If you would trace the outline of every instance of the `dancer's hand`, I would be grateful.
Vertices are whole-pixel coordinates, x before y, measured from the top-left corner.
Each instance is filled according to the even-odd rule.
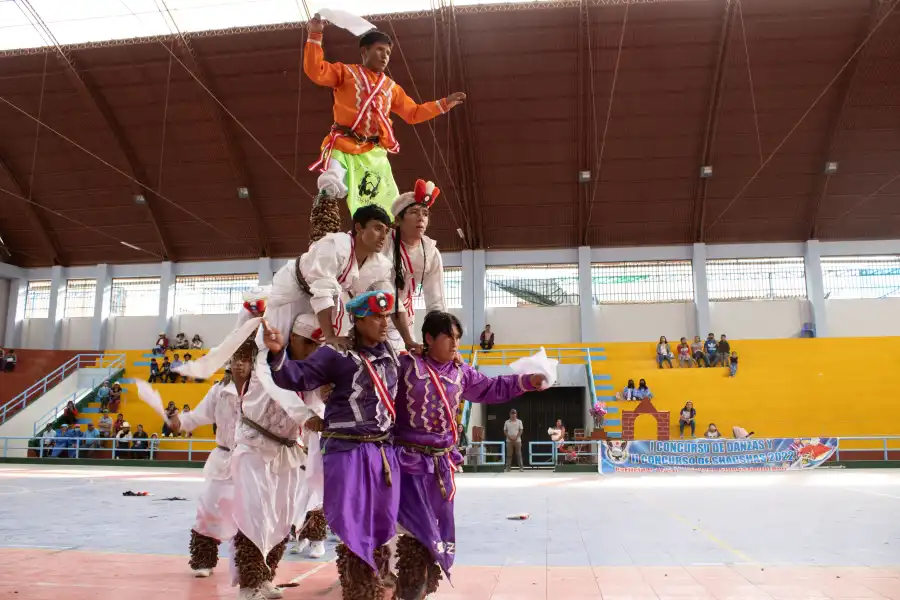
[[[304,429],[315,432],[320,432],[324,430],[324,423],[323,419],[316,415],[314,415],[306,420],[303,426]]]
[[[324,339],[324,344],[332,346],[337,350],[342,351],[347,351],[352,349],[352,344],[349,338],[332,335]]]
[[[453,362],[458,366],[464,364],[464,361],[461,354],[457,351],[454,356]]]
[[[410,354],[415,355],[422,356],[424,352],[424,348],[422,344],[417,342],[413,341],[406,344],[406,349]]]
[[[530,377],[530,383],[536,390],[540,390],[544,385],[547,379],[544,375],[540,374],[531,374]]]
[[[308,31],[312,33],[319,33],[324,32],[325,22],[317,12],[308,22],[307,25]]]
[[[270,327],[266,319],[262,320],[263,330],[263,340],[267,349],[274,354],[278,354],[284,349],[285,345],[284,337],[278,329]]]
[[[467,98],[466,94],[461,92],[457,92],[450,95],[446,98],[446,102],[449,110],[458,105],[463,103]]]

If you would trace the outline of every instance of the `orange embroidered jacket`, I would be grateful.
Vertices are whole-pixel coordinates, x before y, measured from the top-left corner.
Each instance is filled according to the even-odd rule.
[[[350,128],[356,119],[362,104],[368,96],[367,84],[373,88],[381,75],[358,65],[325,62],[322,44],[323,34],[311,31],[305,48],[304,72],[317,85],[334,88],[334,103],[333,114],[335,123]],[[363,137],[379,136],[379,145],[391,150],[390,140],[394,139],[388,116],[391,111],[408,123],[415,124],[429,120],[447,111],[445,99],[417,105],[394,80],[386,78],[385,82],[353,131]],[[360,144],[351,137],[342,136],[335,141],[334,148],[348,154],[360,154],[370,151],[375,145],[369,142]],[[327,136],[323,142],[323,148],[329,143],[331,136]],[[381,112],[382,118],[375,112]]]

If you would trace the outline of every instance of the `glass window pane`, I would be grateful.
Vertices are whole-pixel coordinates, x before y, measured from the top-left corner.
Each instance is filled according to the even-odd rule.
[[[259,285],[258,275],[254,274],[232,275],[186,276],[176,278],[175,289],[175,315],[228,314],[236,313],[243,303],[244,293]]]
[[[149,316],[159,314],[160,288],[160,277],[145,277],[143,278],[120,278],[112,280],[111,291],[111,308],[110,313],[111,317],[134,316]]]
[[[690,261],[645,261],[638,262],[595,263],[591,267],[593,304],[686,302],[694,299],[692,266]]]
[[[821,258],[825,299],[854,299],[900,297],[900,256],[891,255],[889,256],[863,256],[831,257]]]
[[[96,292],[96,280],[90,279],[67,280],[64,318],[76,318],[93,317],[94,313]]]
[[[458,267],[444,267],[444,293],[445,305],[447,309],[462,307],[461,294],[462,269]],[[425,303],[421,285],[419,285],[413,299],[413,305],[415,310],[425,310]]]
[[[26,293],[24,318],[28,319],[35,318],[49,318],[49,303],[50,297],[51,281],[41,281],[29,281]]]
[[[802,258],[792,258],[734,259],[722,259],[708,260],[706,265],[710,301],[743,300],[806,299],[805,263]]]

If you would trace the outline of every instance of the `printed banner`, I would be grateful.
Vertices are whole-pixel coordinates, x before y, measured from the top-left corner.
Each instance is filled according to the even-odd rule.
[[[838,448],[839,438],[757,438],[744,439],[709,439],[654,441],[634,441],[608,440],[601,444],[601,458],[598,469],[602,473],[629,472],[712,471],[778,471],[808,469],[818,467],[829,459]]]

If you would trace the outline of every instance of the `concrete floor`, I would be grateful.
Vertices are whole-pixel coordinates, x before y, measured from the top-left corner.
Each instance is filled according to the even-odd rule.
[[[823,470],[798,473],[596,475],[572,476],[536,473],[459,476],[457,556],[453,587],[445,583],[436,598],[476,600],[605,598],[618,600],[678,597],[683,599],[900,598],[900,473],[889,470]],[[235,598],[224,563],[210,580],[191,579],[186,562],[187,542],[202,481],[199,470],[58,467],[17,465],[0,467],[0,599],[41,600],[64,595],[70,599]],[[286,589],[285,598],[339,598],[331,551],[321,562],[288,556],[276,579],[279,583],[296,580],[299,586]],[[151,492],[146,498],[122,497],[125,490]],[[167,496],[187,496],[188,502],[163,502]],[[529,513],[525,521],[507,520],[509,514]]]

